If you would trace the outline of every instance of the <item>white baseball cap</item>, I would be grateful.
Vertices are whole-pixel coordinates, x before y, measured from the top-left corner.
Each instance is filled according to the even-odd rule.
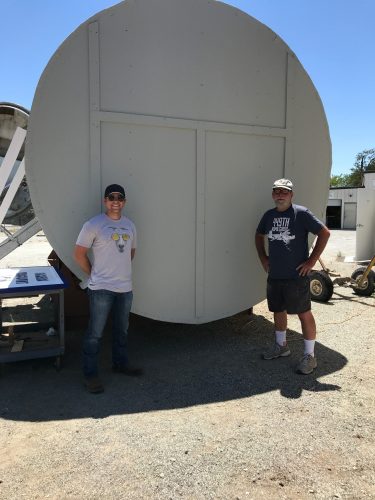
[[[275,181],[273,185],[273,189],[279,188],[284,189],[291,191],[293,190],[293,183],[288,179],[283,178]]]

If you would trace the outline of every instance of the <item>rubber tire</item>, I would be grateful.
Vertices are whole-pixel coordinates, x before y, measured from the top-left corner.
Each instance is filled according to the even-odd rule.
[[[323,271],[318,271],[312,270],[309,275],[310,281],[310,288],[311,300],[321,302],[328,302],[331,298],[333,294],[333,283],[331,279],[328,274]]]
[[[367,281],[365,281],[363,288],[358,288],[354,286],[352,287],[355,294],[363,296],[371,296],[375,289],[375,274],[371,269],[367,277]],[[358,282],[360,278],[364,273],[367,268],[363,266],[358,268],[352,273],[351,278]]]

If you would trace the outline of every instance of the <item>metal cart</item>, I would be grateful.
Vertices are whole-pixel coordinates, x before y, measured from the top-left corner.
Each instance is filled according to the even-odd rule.
[[[14,332],[11,324],[8,329],[8,333],[3,331],[2,306],[0,316],[0,363],[56,356],[56,368],[61,369],[61,358],[64,353],[65,346],[64,329],[64,290],[67,286],[63,279],[52,266],[39,266],[37,267],[25,267],[0,269],[0,305],[6,299],[44,295],[55,295],[57,300],[53,301],[55,308],[55,323],[52,336],[44,331],[31,331],[25,325],[25,331]]]

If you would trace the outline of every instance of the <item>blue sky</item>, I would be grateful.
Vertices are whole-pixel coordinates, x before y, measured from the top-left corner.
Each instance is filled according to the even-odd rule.
[[[330,129],[333,152],[332,174],[349,173],[358,152],[375,147],[375,98],[375,77],[373,21],[375,17],[375,0],[231,0],[226,3],[237,7],[265,24],[279,35],[295,53],[313,81],[323,102]],[[37,84],[42,71],[55,51],[70,33],[84,21],[95,13],[118,3],[112,0],[0,0],[2,55],[0,78],[0,101],[10,101],[30,109]]]

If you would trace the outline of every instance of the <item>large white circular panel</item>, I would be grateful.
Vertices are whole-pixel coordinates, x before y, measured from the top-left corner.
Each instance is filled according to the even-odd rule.
[[[323,219],[328,192],[331,154],[328,128],[320,99],[310,79],[293,53],[276,34],[254,19],[238,10],[219,2],[199,0],[131,0],[99,13],[80,26],[60,47],[47,66],[38,85],[31,112],[26,152],[26,168],[34,208],[49,241],[65,264],[79,276],[84,277],[71,258],[74,245],[83,222],[100,211],[103,190],[108,183],[125,184],[128,201],[126,212],[138,228],[139,244],[134,265],[134,312],[148,317],[176,322],[201,323],[232,315],[262,300],[265,294],[265,277],[255,252],[253,237],[260,215],[272,205],[271,188],[274,179],[286,176],[295,181],[295,202],[306,205]]]

